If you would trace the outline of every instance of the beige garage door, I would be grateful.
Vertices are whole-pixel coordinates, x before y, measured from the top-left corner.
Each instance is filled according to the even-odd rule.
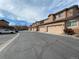
[[[58,26],[49,26],[48,28],[48,32],[52,34],[59,34],[57,35],[62,34],[63,34],[64,30],[63,32],[64,26],[62,25]]]
[[[36,31],[36,28],[34,28],[34,31]]]
[[[46,32],[47,29],[43,26],[39,28],[39,31],[42,32]]]

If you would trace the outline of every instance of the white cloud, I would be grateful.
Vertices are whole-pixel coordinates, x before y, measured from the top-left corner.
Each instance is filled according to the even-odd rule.
[[[5,0],[7,1],[3,0],[0,0],[0,7],[1,9],[5,9],[8,10],[13,9],[13,6],[11,0]]]
[[[49,8],[47,9],[52,10],[52,13],[54,13],[65,8],[67,8],[73,5],[77,5],[79,1],[79,0],[56,0],[58,1],[54,0],[53,1]]]
[[[44,10],[46,8],[41,8],[41,9],[38,7],[28,6],[23,9],[19,10],[16,10],[12,13],[14,13],[18,16],[15,17],[18,18],[20,20],[26,19],[27,21],[31,21],[31,22],[39,20],[39,19],[45,17],[43,16]],[[17,8],[16,7],[16,9],[17,9]],[[16,12],[15,13],[15,11],[16,11]]]
[[[14,22],[10,22],[9,25],[15,25],[15,23]]]
[[[26,19],[26,21],[31,21],[32,22],[38,20],[39,20],[39,19],[44,17],[44,14],[43,14],[46,7],[44,7],[40,6],[42,7],[29,5],[28,4],[26,5],[25,3],[25,7],[23,3],[23,5],[16,4],[14,3],[10,0],[5,0],[7,1],[3,0],[0,0],[0,8],[5,10],[9,10],[8,11],[15,14],[16,15],[18,16],[15,16],[17,19],[22,20]],[[20,1],[18,0],[17,0],[18,2]],[[36,0],[33,1],[36,2]]]
[[[47,17],[48,14],[49,13],[48,10],[52,10],[52,9],[55,10],[55,7],[57,8],[57,7],[59,7],[59,6],[63,8],[64,6],[67,5],[67,3],[70,3],[71,2],[73,4],[73,2],[75,2],[75,0],[58,0],[56,1],[56,0],[49,0],[49,1],[46,1],[46,0],[40,0],[40,1],[39,0],[0,0],[0,9],[8,10],[10,12],[18,16],[13,16],[19,20],[26,20],[26,21],[30,21],[30,22],[38,21],[41,20]],[[77,0],[76,1],[78,1],[77,3],[79,3],[79,1]],[[32,1],[28,3],[28,1]],[[50,3],[49,1],[51,1]],[[36,4],[38,4],[37,6]],[[32,3],[33,3],[33,6]],[[40,1],[42,1],[40,2]],[[3,16],[3,15],[1,14]],[[39,3],[38,2],[39,2]],[[66,3],[65,3],[66,2]],[[36,4],[35,4],[36,3]],[[58,10],[58,9],[57,10]]]
[[[4,16],[1,12],[0,15],[1,17],[5,17]]]

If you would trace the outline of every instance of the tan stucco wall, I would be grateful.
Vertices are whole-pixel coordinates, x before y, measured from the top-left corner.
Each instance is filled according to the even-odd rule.
[[[78,33],[79,35],[79,27],[73,29],[76,34]]]
[[[69,17],[73,16],[74,9],[71,9],[67,11],[67,17]]]
[[[54,18],[54,16],[52,15],[50,16],[49,16],[47,20],[44,21],[44,23],[46,23],[53,22]]]
[[[56,19],[54,20],[60,20],[66,18],[66,11],[63,11],[63,12],[56,14]],[[60,15],[60,16],[59,17],[59,15]]]

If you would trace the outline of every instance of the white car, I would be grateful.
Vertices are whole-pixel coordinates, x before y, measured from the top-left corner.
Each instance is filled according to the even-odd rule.
[[[16,31],[14,30],[4,29],[0,29],[0,33],[2,34],[3,33],[16,33]]]

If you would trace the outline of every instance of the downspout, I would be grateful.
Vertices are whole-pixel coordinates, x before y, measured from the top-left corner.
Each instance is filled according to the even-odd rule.
[[[67,10],[66,8],[66,13],[65,24],[65,29],[67,29],[67,19],[68,21],[67,14]]]
[[[65,15],[66,15],[64,23],[65,23],[64,28],[64,34],[66,34],[67,26],[67,8],[65,11]]]

